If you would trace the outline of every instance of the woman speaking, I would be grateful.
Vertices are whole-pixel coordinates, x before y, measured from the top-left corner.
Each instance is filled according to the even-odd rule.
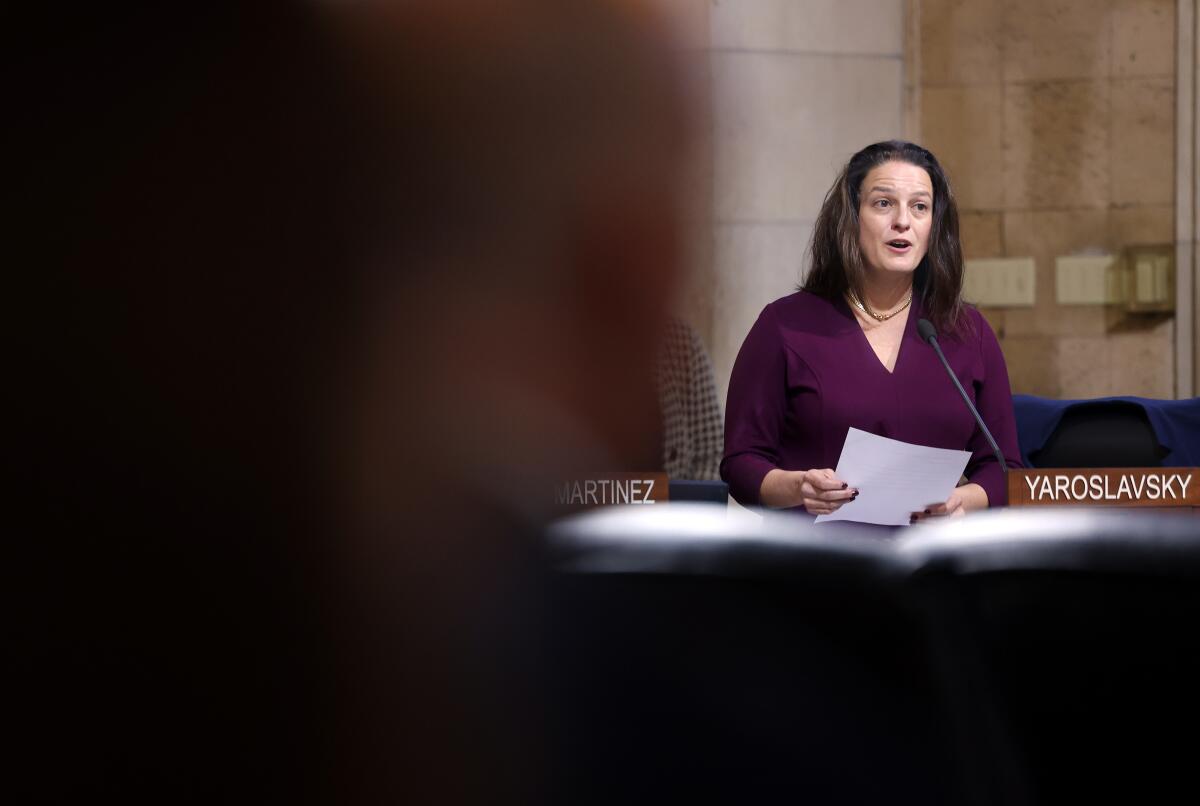
[[[1004,358],[987,320],[961,300],[963,269],[957,208],[944,171],[928,150],[907,142],[891,141],[871,145],[853,155],[827,195],[814,228],[811,269],[801,290],[766,306],[741,347],[729,384],[722,475],[739,503],[827,514],[859,495],[833,472],[849,427],[919,445],[971,451],[965,481],[945,500],[913,513],[913,522],[931,516],[954,516],[1006,502],[1004,471],[932,348],[918,335],[917,322],[924,317],[934,323],[947,360],[986,422],[1010,466],[1020,466],[1010,388]]]

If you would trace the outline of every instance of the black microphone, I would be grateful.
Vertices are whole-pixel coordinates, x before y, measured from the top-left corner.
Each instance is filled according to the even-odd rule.
[[[1007,466],[1001,450],[957,377],[949,365],[938,343],[936,330],[932,323],[925,319],[919,319],[917,329],[922,339],[930,344],[935,351],[950,378],[959,392],[964,402],[972,414],[989,443],[999,462],[1002,469],[1007,472]]]

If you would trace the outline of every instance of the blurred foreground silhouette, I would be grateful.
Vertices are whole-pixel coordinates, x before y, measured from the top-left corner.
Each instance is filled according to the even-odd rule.
[[[16,565],[23,583],[14,663],[29,686],[19,724],[22,801],[228,802],[233,801],[537,801],[545,764],[538,706],[537,530],[549,513],[551,481],[578,470],[651,467],[656,456],[653,361],[679,264],[677,187],[690,130],[665,34],[645,3],[621,0],[433,0],[428,2],[208,5],[104,12],[66,27],[52,19],[16,50],[16,252],[23,287],[13,295],[19,507],[34,525],[17,538],[31,558]]]

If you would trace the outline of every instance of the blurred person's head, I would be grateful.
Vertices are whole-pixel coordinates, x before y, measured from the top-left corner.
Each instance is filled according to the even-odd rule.
[[[340,677],[330,669],[374,656],[380,673],[361,687],[392,685],[402,694],[354,738],[414,777],[396,788],[454,799],[472,786],[464,759],[479,759],[467,737],[487,732],[487,719],[454,697],[465,660],[455,648],[477,603],[500,603],[516,561],[500,513],[551,474],[598,457],[636,458],[654,414],[650,377],[656,334],[677,266],[673,187],[684,120],[655,23],[640,3],[599,0],[218,5],[105,13],[78,37],[52,21],[55,45],[17,54],[27,77],[17,134],[29,136],[27,161],[12,183],[29,223],[18,235],[30,285],[14,321],[25,380],[18,405],[23,504],[39,515],[37,547],[46,577],[29,604],[42,620],[54,698],[36,703],[47,717],[25,746],[82,765],[55,784],[70,797],[117,791],[209,800],[302,790],[315,797],[327,767],[313,760],[345,736],[314,737],[359,669]],[[387,612],[361,641],[347,621],[360,618],[362,604]],[[372,646],[337,657],[342,641]]]
[[[804,289],[831,299],[849,292],[862,300],[865,286],[875,276],[911,274],[914,293],[923,302],[927,316],[940,328],[952,328],[958,322],[963,272],[957,206],[947,176],[932,153],[916,144],[900,141],[886,141],[867,146],[851,157],[826,195],[814,229],[811,250],[811,266],[804,283]]]
[[[679,178],[688,129],[674,69],[649,4],[606,0],[504,0],[498,3],[354,4],[342,10],[338,29],[393,141],[389,167],[404,195],[373,243],[364,327],[350,478],[362,498],[355,508],[376,540],[362,541],[355,558],[371,583],[376,636],[408,631],[439,650],[416,672],[409,652],[387,658],[361,701],[369,723],[389,740],[371,742],[365,764],[403,792],[414,788],[402,771],[415,763],[425,777],[455,782],[441,796],[521,777],[540,753],[531,691],[544,683],[528,662],[474,656],[462,645],[470,633],[509,635],[516,609],[527,626],[537,615],[512,603],[531,594],[511,539],[546,516],[554,482],[573,473],[657,466],[657,412],[653,376],[659,334],[679,267]],[[414,699],[426,720],[419,736],[410,729]],[[420,614],[393,615],[410,600],[425,603]],[[478,693],[500,680],[504,692]]]
[[[610,454],[606,460],[627,466],[655,460],[656,445],[645,436],[655,416],[650,378],[659,326],[679,267],[677,182],[686,132],[684,110],[656,21],[643,3],[578,0],[511,0],[484,4],[459,1],[425,5],[361,4],[346,11],[344,33],[386,107],[379,114],[396,119],[402,160],[396,177],[405,189],[404,209],[381,245],[373,275],[382,303],[372,312],[385,334],[375,342],[392,352],[375,358],[383,380],[370,393],[386,419],[397,405],[414,406],[448,427],[405,434],[428,444],[374,445],[399,459],[421,446],[459,475],[472,460],[483,468],[544,463],[564,446],[543,438],[530,406],[546,417],[546,437],[564,415]],[[397,261],[409,269],[402,274],[390,269]]]

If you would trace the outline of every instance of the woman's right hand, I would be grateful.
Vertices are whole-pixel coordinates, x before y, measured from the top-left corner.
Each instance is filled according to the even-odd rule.
[[[760,488],[760,502],[765,506],[778,508],[803,506],[808,513],[814,515],[830,514],[835,511],[844,503],[857,497],[858,490],[850,487],[838,478],[831,468],[800,471],[771,470],[764,479]]]

